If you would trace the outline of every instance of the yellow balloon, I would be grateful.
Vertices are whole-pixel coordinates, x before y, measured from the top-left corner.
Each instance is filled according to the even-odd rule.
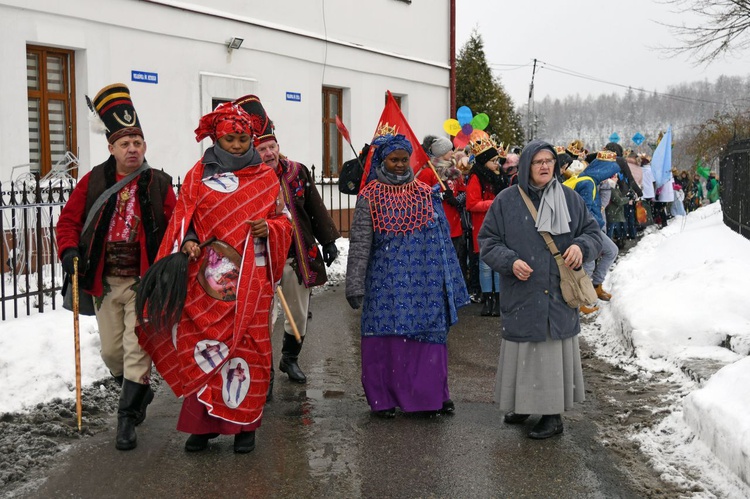
[[[457,135],[461,130],[461,126],[456,119],[449,119],[444,122],[443,127],[446,133],[453,136]]]

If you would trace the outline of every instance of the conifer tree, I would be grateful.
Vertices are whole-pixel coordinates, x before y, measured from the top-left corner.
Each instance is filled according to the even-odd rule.
[[[515,110],[511,99],[505,90],[499,78],[495,77],[487,62],[482,37],[474,30],[468,42],[460,49],[456,62],[456,100],[457,107],[468,106],[475,115],[484,112],[489,116],[489,124],[485,131],[499,142],[506,144],[521,145],[523,141],[523,132],[519,115]]]

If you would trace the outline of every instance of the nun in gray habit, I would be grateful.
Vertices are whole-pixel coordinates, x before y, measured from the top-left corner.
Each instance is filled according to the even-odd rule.
[[[583,199],[574,191],[558,182],[559,170],[556,153],[551,145],[542,141],[532,141],[523,150],[519,162],[518,185],[504,190],[495,198],[478,234],[481,258],[500,275],[500,304],[502,335],[499,363],[496,377],[495,400],[506,414],[504,419],[507,424],[521,424],[532,414],[542,415],[528,435],[532,438],[543,439],[563,432],[562,412],[572,408],[574,402],[582,402],[585,397],[578,338],[580,327],[578,309],[568,306],[561,294],[559,269],[540,232],[550,232],[568,267],[577,268],[600,253],[602,232],[586,208]],[[526,193],[538,211],[536,223],[518,189]]]

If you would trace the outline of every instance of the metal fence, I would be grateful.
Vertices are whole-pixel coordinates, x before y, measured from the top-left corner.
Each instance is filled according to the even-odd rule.
[[[62,284],[62,272],[57,256],[54,227],[62,207],[68,198],[75,183],[59,180],[42,182],[32,179],[0,184],[0,232],[3,238],[0,253],[3,275],[0,285],[0,313],[3,321],[11,316],[15,318],[24,310],[26,315],[30,315],[33,308],[44,313],[46,296],[53,309],[61,305],[61,299],[58,292]]]
[[[15,318],[22,314],[31,315],[32,311],[44,312],[46,308],[57,309],[62,303],[60,292],[63,278],[61,265],[57,257],[57,246],[55,232],[56,223],[60,212],[75,185],[75,181],[68,179],[39,180],[32,177],[20,181],[0,183],[0,232],[3,236],[0,258],[3,277],[0,283],[0,314],[2,319]],[[344,237],[348,237],[356,197],[341,194],[338,189],[338,178],[317,176],[313,165],[311,171],[317,188],[337,227]],[[178,176],[174,187],[179,193],[181,181]]]
[[[724,224],[750,240],[750,139],[734,140],[728,144],[725,155],[720,159],[720,196],[722,207]]]

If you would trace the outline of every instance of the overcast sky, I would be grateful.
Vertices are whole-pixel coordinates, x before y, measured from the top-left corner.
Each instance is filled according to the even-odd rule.
[[[578,93],[583,96],[626,91],[620,87],[563,74],[558,71],[574,72],[610,82],[664,92],[672,84],[706,79],[713,82],[720,75],[748,75],[750,71],[750,49],[706,66],[694,66],[686,55],[670,55],[657,47],[675,45],[679,42],[673,33],[658,23],[678,24],[691,18],[670,12],[674,8],[655,0],[629,0],[624,2],[608,0],[528,0],[515,2],[491,0],[457,0],[457,51],[465,44],[474,28],[483,36],[487,58],[517,107],[527,101],[534,57],[540,61],[535,78],[535,96],[538,101],[546,96],[559,97]]]

